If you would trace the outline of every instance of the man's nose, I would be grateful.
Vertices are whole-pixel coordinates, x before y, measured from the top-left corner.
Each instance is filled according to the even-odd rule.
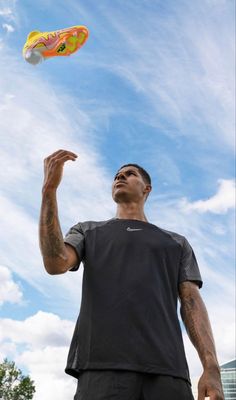
[[[121,173],[117,176],[117,180],[123,179],[121,180],[126,180],[126,176],[122,173]]]

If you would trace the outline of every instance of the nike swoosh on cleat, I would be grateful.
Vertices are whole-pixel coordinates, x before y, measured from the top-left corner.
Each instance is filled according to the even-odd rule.
[[[127,230],[128,231],[140,231],[144,229],[141,228],[137,229],[139,228],[132,228],[128,227]]]

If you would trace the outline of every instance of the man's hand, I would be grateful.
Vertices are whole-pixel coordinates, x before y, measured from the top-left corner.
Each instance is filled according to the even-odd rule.
[[[56,190],[61,182],[63,170],[64,163],[69,160],[74,161],[76,160],[77,156],[75,153],[65,150],[59,150],[48,156],[44,161],[44,179],[43,188]]]
[[[205,397],[209,397],[210,400],[224,400],[224,396],[222,386],[221,384],[220,373],[218,369],[216,370],[205,370],[202,375],[199,381],[198,386],[198,400],[205,400]]]

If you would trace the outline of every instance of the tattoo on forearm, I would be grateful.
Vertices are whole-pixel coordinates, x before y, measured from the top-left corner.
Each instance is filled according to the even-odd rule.
[[[192,342],[196,348],[199,354],[202,361],[204,362],[207,355],[211,354],[211,355],[215,356],[215,348],[214,341],[207,312],[204,304],[200,297],[193,295],[189,293],[183,296],[181,304],[181,315],[186,327],[186,329]]]
[[[65,248],[62,234],[58,218],[56,199],[53,199],[48,196],[43,200],[42,205],[40,220],[40,245],[42,253],[44,258],[53,258],[57,257],[65,259]]]
[[[181,308],[181,313],[183,320],[185,323],[186,328],[193,343],[197,343],[198,342],[198,338],[199,334],[197,329],[196,331],[196,322],[198,326],[198,314],[197,305],[193,297],[189,297],[184,300],[184,301]]]
[[[47,208],[47,212],[45,216],[46,217],[46,221],[45,221],[47,226],[49,227],[53,224],[55,217],[55,211],[50,209],[51,208]]]
[[[49,233],[45,239],[43,237],[41,240],[41,247],[43,254],[44,257],[54,258],[57,257],[63,257],[64,250],[64,246],[62,246],[61,241],[61,240],[57,235],[53,233]]]

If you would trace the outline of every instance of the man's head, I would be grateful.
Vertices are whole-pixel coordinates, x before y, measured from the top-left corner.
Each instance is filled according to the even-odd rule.
[[[151,180],[150,176],[147,171],[137,164],[129,163],[131,164],[126,164],[120,167],[114,178],[112,189],[112,194],[114,201],[118,203],[125,202],[129,202],[133,201],[135,202],[140,201],[145,202],[152,188],[151,185]]]

